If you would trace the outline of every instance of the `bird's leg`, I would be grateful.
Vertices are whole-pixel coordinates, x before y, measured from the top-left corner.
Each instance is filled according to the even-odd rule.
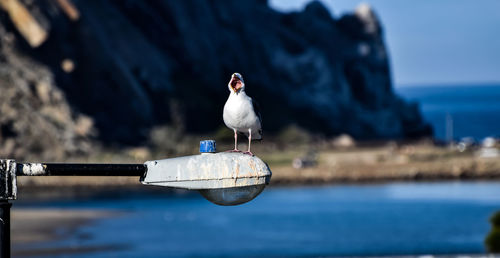
[[[250,151],[251,147],[251,141],[252,135],[251,137],[252,133],[251,135],[251,129],[249,129],[249,135],[248,140],[249,138],[248,147],[248,151],[243,153],[248,154],[254,156],[254,154]]]
[[[237,133],[236,129],[232,129],[234,130],[234,134],[235,144],[234,151],[239,151],[237,147]]]
[[[233,150],[226,151],[229,152],[240,152],[242,151],[238,150],[237,145],[237,133],[236,129],[233,129],[234,132],[235,146]]]

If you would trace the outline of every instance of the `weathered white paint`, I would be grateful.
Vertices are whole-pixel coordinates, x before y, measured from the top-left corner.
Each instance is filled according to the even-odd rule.
[[[26,164],[22,164],[22,172],[24,176],[37,176],[44,175],[45,173],[45,168],[42,163],[24,163]]]
[[[240,187],[258,185],[263,185],[268,183],[272,174],[267,164],[257,157],[240,153],[217,153],[213,154],[196,155],[146,162],[147,170],[146,177],[140,182],[147,184],[190,189],[214,189]]]

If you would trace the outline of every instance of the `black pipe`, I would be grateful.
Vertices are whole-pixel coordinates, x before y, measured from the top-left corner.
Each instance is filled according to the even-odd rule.
[[[17,163],[16,172],[16,176],[135,176],[142,177],[146,175],[147,167],[143,164],[98,164],[44,163]],[[11,253],[10,232],[10,209],[12,205],[5,199],[0,199],[0,258],[9,258]]]
[[[3,258],[9,258],[11,253],[10,228],[10,209],[12,205],[11,203],[10,203],[6,200],[0,200],[0,257]]]
[[[137,176],[141,177],[145,175],[147,169],[144,164],[100,164],[56,163],[41,163],[40,171],[33,173],[26,173],[24,170],[25,167],[34,167],[33,163],[21,164],[23,163],[17,163],[17,175],[20,176]]]

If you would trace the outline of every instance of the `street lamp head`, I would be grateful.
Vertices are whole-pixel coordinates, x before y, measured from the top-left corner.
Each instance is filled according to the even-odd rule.
[[[140,180],[144,184],[180,188],[194,190],[199,190],[202,195],[207,199],[212,202],[219,205],[237,205],[250,201],[260,194],[269,182],[271,177],[271,172],[267,164],[257,157],[240,153],[204,153],[197,155],[145,162],[147,170],[145,176]]]

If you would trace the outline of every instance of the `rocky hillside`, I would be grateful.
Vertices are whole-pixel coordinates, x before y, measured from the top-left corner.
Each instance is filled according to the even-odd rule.
[[[388,52],[384,43],[381,23],[370,7],[361,4],[353,13],[334,18],[320,2],[312,2],[301,12],[281,13],[271,9],[264,0],[225,1],[221,0],[160,1],[124,0],[99,1],[95,0],[0,0],[0,11],[1,115],[0,119],[2,146],[9,137],[22,144],[26,125],[16,125],[16,118],[32,116],[50,125],[32,124],[33,128],[47,128],[36,133],[59,135],[49,145],[67,145],[77,149],[95,133],[101,140],[109,143],[134,144],[143,142],[152,126],[166,124],[194,133],[211,132],[222,126],[222,108],[228,94],[227,84],[232,73],[239,72],[244,76],[248,93],[260,102],[266,131],[275,132],[292,123],[328,135],[347,133],[358,138],[406,138],[432,134],[431,128],[423,122],[417,106],[406,103],[393,93]],[[6,94],[6,89],[17,93],[16,97]],[[58,117],[46,122],[45,115]]]
[[[90,152],[92,143],[91,138],[96,134],[93,125],[93,121],[90,117],[73,112],[64,94],[55,83],[53,73],[48,67],[17,51],[15,37],[10,33],[6,31],[4,24],[0,23],[0,157],[5,158],[37,159],[50,160],[59,160],[70,155],[81,154],[85,155]]]

